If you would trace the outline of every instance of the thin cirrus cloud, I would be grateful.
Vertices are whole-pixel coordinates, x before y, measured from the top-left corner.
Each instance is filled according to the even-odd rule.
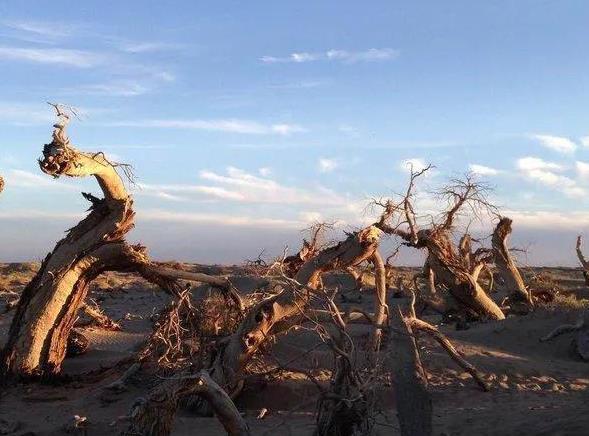
[[[45,64],[59,64],[79,68],[89,68],[105,64],[108,57],[102,54],[81,50],[54,48],[29,48],[6,46],[0,46],[0,60],[17,60],[21,61]]]
[[[153,128],[186,129],[211,131],[259,135],[270,135],[274,134],[278,135],[287,136],[296,133],[302,133],[308,131],[299,125],[282,123],[274,124],[264,124],[250,120],[230,119],[209,120],[199,119],[171,119],[167,120],[157,119],[149,119],[151,120],[123,121],[107,124],[112,127],[132,127]]]
[[[295,52],[288,55],[280,57],[272,56],[264,56],[259,59],[265,64],[287,63],[305,63],[319,61],[338,61],[344,63],[371,62],[391,60],[397,58],[400,53],[398,50],[390,48],[371,48],[364,51],[353,51],[334,49],[323,52],[317,52],[313,53],[307,52]]]
[[[170,195],[176,199],[180,197],[187,201],[195,195],[200,199],[231,201],[239,203],[301,204],[318,205],[329,207],[346,208],[349,204],[349,199],[321,186],[310,189],[286,186],[270,178],[256,175],[235,167],[229,166],[224,174],[208,170],[203,170],[199,172],[200,183],[190,184],[159,185],[155,184],[139,184],[140,193],[165,198],[165,195]]]

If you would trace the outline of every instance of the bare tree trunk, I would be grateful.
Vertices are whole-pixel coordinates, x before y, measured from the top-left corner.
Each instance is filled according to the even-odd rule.
[[[275,328],[282,322],[294,316],[303,315],[307,309],[313,291],[319,285],[322,274],[335,269],[344,269],[348,266],[358,264],[370,258],[377,248],[380,231],[372,226],[361,231],[350,235],[347,239],[332,247],[323,250],[303,265],[299,270],[294,279],[297,285],[257,304],[249,311],[235,333],[229,339],[219,350],[210,372],[212,377],[222,386],[232,389],[239,376],[241,371],[260,346],[276,333]]]
[[[492,237],[492,244],[495,264],[501,277],[503,278],[505,288],[516,299],[522,301],[526,301],[529,305],[533,305],[531,294],[526,288],[524,281],[507,246],[507,241],[512,231],[512,220],[506,217],[502,217],[496,227]]]
[[[580,262],[583,269],[583,274],[585,279],[585,283],[589,286],[589,261],[586,260],[584,255],[582,251],[582,237],[580,234],[577,238],[576,245],[576,250],[577,256]]]
[[[88,194],[84,196],[92,202],[91,213],[68,233],[56,246],[52,253],[47,256],[37,274],[24,290],[10,328],[8,341],[3,352],[2,372],[23,376],[54,374],[58,372],[65,354],[67,339],[78,309],[86,295],[88,283],[102,272],[116,265],[123,264],[121,241],[133,225],[132,201],[115,169],[102,154],[92,154],[79,152],[71,147],[68,142],[58,142],[66,135],[57,126],[53,142],[45,146],[43,151],[44,159],[40,162],[41,170],[55,177],[63,175],[74,177],[95,176],[106,198],[100,200]]]
[[[395,393],[397,412],[402,436],[428,436],[432,434],[432,403],[427,388],[427,381],[411,327],[406,323],[398,307],[391,311],[391,349],[389,357],[395,384]]]
[[[371,346],[373,351],[377,352],[380,348],[382,333],[382,327],[386,320],[388,307],[386,301],[387,289],[385,265],[381,255],[376,249],[371,258],[375,271],[375,278],[376,286],[375,293],[374,320],[373,318],[374,325],[371,337]]]
[[[424,243],[428,249],[430,263],[430,267],[434,270],[436,278],[447,287],[452,295],[463,308],[480,317],[498,320],[503,320],[505,316],[499,307],[486,293],[469,271],[465,269],[459,256],[455,254],[450,240],[448,236],[445,232],[436,232],[426,231],[430,234],[424,237],[425,241]]]

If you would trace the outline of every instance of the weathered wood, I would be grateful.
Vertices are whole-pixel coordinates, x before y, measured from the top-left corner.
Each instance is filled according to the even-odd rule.
[[[386,302],[387,290],[386,274],[384,262],[378,250],[375,250],[374,253],[370,259],[374,266],[376,282],[374,312],[373,324],[374,324],[371,336],[371,347],[374,352],[378,351],[380,349],[382,334],[382,327],[384,324],[387,317],[388,307]]]
[[[576,243],[576,253],[583,270],[583,273],[585,280],[586,285],[589,286],[589,261],[587,261],[582,251],[582,237],[580,234],[577,238]]]
[[[406,323],[398,307],[391,310],[391,327],[389,359],[394,381],[394,388],[398,418],[402,436],[430,436],[432,432],[432,415],[433,411],[432,402],[427,389],[427,381],[413,334],[411,326]]]
[[[138,398],[132,406],[129,418],[131,422],[127,434],[146,436],[167,436],[171,434],[174,420],[181,399],[189,395],[198,395],[206,400],[223,426],[229,436],[250,436],[249,427],[226,392],[212,379],[206,371],[202,371],[198,374],[182,376],[165,381],[151,391],[147,398]]]
[[[323,273],[337,269],[341,270],[350,265],[356,265],[370,258],[376,250],[380,234],[379,230],[373,227],[369,227],[359,232],[350,235],[347,239],[332,247],[326,248],[304,264],[298,271],[294,279],[293,285],[278,294],[259,303],[249,310],[236,332],[224,343],[220,347],[210,372],[212,377],[222,386],[232,390],[243,368],[260,346],[275,334],[275,327],[281,324],[290,317],[304,314],[306,310],[314,289],[318,287]]]
[[[507,241],[512,231],[512,220],[506,217],[502,217],[499,221],[493,233],[492,240],[492,244],[494,261],[499,273],[503,280],[505,289],[509,292],[514,299],[527,302],[530,306],[534,306],[531,294],[526,287],[522,277],[511,254],[507,245]]]

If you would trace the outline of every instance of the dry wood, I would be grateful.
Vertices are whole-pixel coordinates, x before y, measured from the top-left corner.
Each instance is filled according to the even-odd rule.
[[[219,384],[232,390],[241,371],[258,348],[276,333],[275,328],[290,317],[304,315],[314,290],[318,288],[322,274],[336,269],[341,270],[350,265],[356,265],[370,258],[373,254],[377,247],[380,234],[379,230],[371,226],[360,231],[349,235],[347,239],[332,247],[324,249],[302,266],[297,273],[290,286],[279,294],[262,301],[249,310],[236,332],[220,348],[211,370],[211,375]]]
[[[387,316],[388,308],[386,301],[387,291],[386,275],[384,262],[378,250],[375,251],[371,258],[375,270],[376,286],[375,294],[374,315],[373,321],[374,325],[371,337],[371,347],[374,352],[376,352],[380,349],[382,333],[382,327],[384,324]]]
[[[506,217],[501,217],[493,233],[492,242],[494,261],[499,273],[503,280],[505,289],[509,292],[514,299],[527,302],[530,306],[534,306],[531,294],[526,287],[522,277],[511,254],[507,245],[507,241],[512,231],[512,220]]]
[[[467,206],[475,215],[481,210],[495,210],[486,198],[487,186],[473,181],[469,176],[464,180],[454,180],[439,192],[440,198],[448,202],[448,210],[443,213],[441,222],[429,228],[418,230],[416,216],[412,203],[414,186],[417,178],[424,174],[430,167],[417,172],[412,171],[407,191],[403,199],[398,204],[389,199],[386,203],[374,202],[385,209],[380,219],[375,225],[386,233],[400,237],[411,247],[428,249],[428,266],[433,269],[437,281],[446,287],[463,310],[472,316],[497,320],[503,320],[505,316],[500,308],[486,293],[466,266],[462,257],[451,241],[451,232],[456,216]],[[396,218],[399,223],[392,226],[391,221]]]
[[[453,360],[461,367],[470,374],[479,386],[485,391],[489,391],[489,387],[482,376],[482,374],[471,364],[464,359],[458,352],[446,336],[441,333],[436,327],[420,319],[413,317],[411,317],[404,320],[415,330],[423,331],[431,335],[448,353]]]
[[[181,399],[189,395],[198,395],[206,400],[225,429],[229,436],[247,436],[251,434],[249,428],[229,396],[209,375],[205,370],[199,373],[192,375],[181,376],[165,381],[151,391],[147,398],[140,398],[136,400],[131,409],[129,417],[131,424],[126,434],[149,436],[167,436],[171,434],[174,420]]]
[[[427,389],[427,381],[410,324],[405,321],[398,307],[391,310],[391,322],[390,353],[389,360],[394,380],[394,387],[397,411],[402,436],[428,436],[432,434],[432,402]]]
[[[577,256],[582,267],[585,280],[586,283],[589,287],[589,261],[587,261],[582,251],[582,237],[580,234],[577,238],[576,243],[576,250]]]
[[[589,362],[589,311],[585,310],[579,320],[574,324],[565,324],[557,327],[545,336],[539,339],[542,342],[546,342],[566,333],[577,332],[577,335],[574,342],[575,347],[577,352],[582,359]]]

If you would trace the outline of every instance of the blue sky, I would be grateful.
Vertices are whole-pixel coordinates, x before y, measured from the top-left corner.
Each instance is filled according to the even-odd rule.
[[[421,184],[424,191],[440,185],[449,177],[472,170],[495,186],[495,200],[515,221],[514,242],[530,250],[523,263],[574,264],[574,235],[589,231],[589,127],[587,119],[589,57],[587,53],[589,5],[586,1],[467,1],[279,2],[127,1],[105,6],[104,2],[25,1],[0,3],[0,171],[8,184],[0,202],[0,260],[40,259],[86,208],[78,192],[98,189],[92,180],[50,180],[35,165],[43,143],[49,142],[52,118],[48,100],[78,107],[82,116],[70,128],[71,140],[83,150],[103,150],[113,158],[134,165],[140,187],[133,189],[138,214],[137,227],[130,238],[147,244],[156,258],[174,258],[207,262],[239,262],[266,247],[268,255],[280,254],[284,245],[297,248],[301,230],[314,220],[338,220],[341,228],[352,228],[370,220],[363,209],[369,199],[402,190],[407,177],[407,162],[436,164],[436,170]],[[436,210],[435,200],[424,193],[421,205],[423,212]],[[408,251],[401,261],[416,261]]]

